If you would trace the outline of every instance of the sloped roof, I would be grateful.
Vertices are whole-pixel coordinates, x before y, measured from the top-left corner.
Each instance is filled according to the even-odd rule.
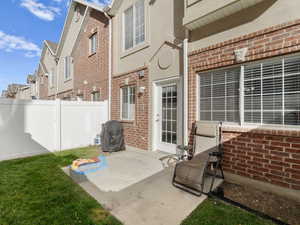
[[[85,20],[87,10],[90,8],[94,9],[103,13],[104,13],[103,9],[104,8],[94,3],[87,2],[84,0],[72,0],[72,2],[70,3],[65,22],[61,35],[57,48],[56,52],[56,56],[59,57],[61,52],[62,46],[64,45],[65,39],[67,35],[68,31],[70,27],[71,21],[74,13],[75,5],[78,4],[84,5],[86,7],[84,17]]]
[[[45,42],[48,46],[52,52],[53,53],[55,54],[57,49],[58,44],[54,42],[47,40],[45,40]]]

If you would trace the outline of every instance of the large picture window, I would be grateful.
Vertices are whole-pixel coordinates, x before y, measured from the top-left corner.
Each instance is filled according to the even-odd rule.
[[[121,114],[122,120],[134,120],[135,116],[135,99],[136,87],[134,86],[127,86],[129,87],[125,87],[121,88]]]
[[[259,124],[290,125],[300,125],[300,57],[288,57],[285,58],[242,66],[240,68],[228,69],[220,71],[200,74],[200,119],[205,120],[246,123]]]
[[[127,50],[145,41],[145,27],[144,0],[138,0],[134,5],[127,9],[124,13],[124,33],[123,31],[124,37],[124,49]]]

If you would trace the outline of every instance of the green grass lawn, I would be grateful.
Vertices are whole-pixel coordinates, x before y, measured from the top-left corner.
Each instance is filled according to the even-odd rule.
[[[216,200],[211,199],[207,199],[192,212],[190,216],[183,221],[182,225],[274,225],[272,222],[264,220],[256,216],[236,207],[226,204]]]
[[[122,224],[118,221],[106,211],[91,197],[79,186],[60,170],[62,166],[70,165],[72,161],[78,158],[85,158],[94,157],[99,155],[99,150],[94,147],[90,147],[64,151],[54,154],[50,154],[21,159],[0,162],[0,225],[75,225],[79,224],[84,225],[116,225]],[[187,219],[183,221],[183,225],[270,225],[272,224],[242,210],[219,202],[216,204],[209,199],[199,206]]]
[[[106,211],[91,197],[79,186],[72,181],[68,176],[63,173],[61,167],[69,164],[78,157],[93,156],[99,154],[94,147],[89,149],[78,149],[74,151],[68,151],[56,154],[57,155],[50,154],[22,159],[6,161],[0,163],[0,225],[40,225],[44,224],[55,225],[75,225],[79,224],[88,225],[116,225],[120,223]]]

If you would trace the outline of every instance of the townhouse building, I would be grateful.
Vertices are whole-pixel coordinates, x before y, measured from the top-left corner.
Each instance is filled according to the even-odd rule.
[[[45,41],[39,65],[37,72],[38,76],[39,92],[39,99],[53,99],[74,100],[99,101],[108,99],[109,47],[109,18],[104,13],[101,7],[86,2],[82,0],[75,0],[71,2],[60,39],[58,43],[49,41]]]
[[[112,17],[112,49],[113,63],[112,72],[111,115],[112,119],[121,121],[124,127],[126,147],[130,148],[160,150],[173,153],[176,151],[176,144],[181,142],[182,138],[180,100],[182,98],[181,83],[183,67],[181,62],[183,55],[182,43],[185,33],[182,24],[184,1],[178,1],[169,0],[159,1],[150,1],[140,0],[136,1],[126,0],[115,0],[109,13]]]
[[[74,100],[109,100],[109,108],[111,119],[120,121],[124,128],[126,148],[176,153],[176,145],[187,144],[190,129],[193,122],[199,120],[223,122],[222,133],[224,145],[224,167],[229,178],[257,184],[261,182],[271,188],[277,187],[295,191],[300,189],[300,162],[299,158],[300,150],[300,20],[298,10],[300,2],[296,0],[215,0],[186,0],[182,1],[166,0],[162,1],[150,0],[114,0],[109,7],[104,8],[79,0],[72,0],[60,41],[57,45],[45,42],[38,73],[39,77],[44,77],[45,88],[39,87],[40,98]],[[48,55],[51,62],[46,62]]]
[[[27,78],[27,85],[25,85],[21,87],[18,88],[17,91],[15,98],[18,99],[28,100],[37,99],[37,90],[36,79],[36,75],[28,75]]]
[[[223,122],[224,158],[224,166],[229,176],[235,179],[245,179],[252,182],[261,182],[295,190],[300,190],[299,172],[300,164],[299,157],[300,145],[299,118],[300,92],[299,15],[298,10],[300,2],[296,0],[287,1],[283,0],[232,0],[228,1],[192,0],[178,1],[114,0],[109,13],[112,17],[112,51],[113,61],[112,66],[111,118],[123,122],[125,133],[125,140],[127,147],[148,150],[157,150],[175,153],[177,144],[186,144],[189,131],[193,122],[199,120]]]
[[[226,1],[222,0],[215,1],[203,0],[186,0],[184,8],[185,12],[183,24],[188,31],[188,122],[189,128],[194,120],[223,121],[224,157],[224,166],[230,177],[237,179],[246,178],[287,188],[300,191],[300,162],[299,158],[300,148],[299,116],[300,106],[300,19],[298,10],[300,6],[300,2],[296,0],[255,0],[251,1],[237,0]],[[273,185],[268,187],[273,190]]]
[[[56,91],[56,84],[55,86],[56,80],[56,57],[55,55],[57,47],[57,43],[52,42],[48,40],[45,40],[44,43],[42,52],[39,63],[38,68],[36,72],[37,79],[36,83],[37,83],[37,92],[38,99],[50,99],[50,97],[55,95]]]

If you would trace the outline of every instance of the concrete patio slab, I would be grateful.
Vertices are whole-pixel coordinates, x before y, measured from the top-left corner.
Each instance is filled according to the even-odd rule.
[[[100,189],[101,191],[108,192],[110,191],[117,192],[123,189],[157,173],[163,170],[163,166],[159,158],[165,155],[162,153],[146,152],[134,150],[125,151],[114,153],[106,157],[107,164],[107,168],[85,175],[88,180]]]
[[[141,152],[127,151],[112,155],[107,157],[107,162],[116,162],[117,173],[112,167],[109,171],[102,170],[98,173],[108,173],[101,176],[89,176],[88,179],[78,179],[72,175],[72,178],[105,208],[126,225],[177,225],[181,223],[202,201],[206,199],[206,196],[197,197],[172,186],[172,179],[174,167],[162,168],[160,158],[165,155],[161,153],[147,152]],[[116,189],[116,187],[120,187],[119,191],[104,191],[102,190]],[[108,183],[102,186],[100,180],[106,180]],[[108,179],[109,173],[113,173],[113,179]],[[64,167],[64,171],[69,175],[69,169]],[[109,188],[110,181],[115,188]],[[130,177],[131,173],[134,178]]]
[[[118,192],[104,192],[98,189],[93,183],[86,181],[79,183],[81,186],[105,208],[107,209],[116,217],[126,225],[177,225],[181,223],[202,201],[206,199],[206,196],[197,197],[172,186],[171,182],[172,178],[173,168],[168,168],[129,187]]]

